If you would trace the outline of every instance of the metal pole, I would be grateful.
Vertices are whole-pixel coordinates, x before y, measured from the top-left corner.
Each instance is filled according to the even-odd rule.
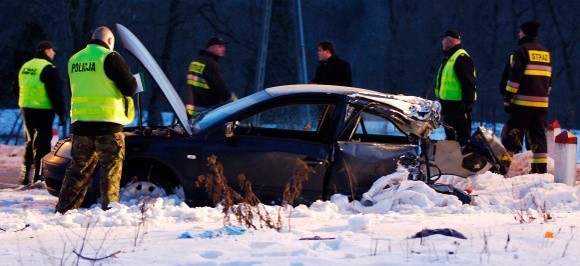
[[[269,33],[271,14],[272,4],[272,0],[266,0],[266,4],[264,12],[264,16],[262,32],[262,37],[261,41],[259,57],[256,70],[255,91],[256,92],[263,90],[264,85],[265,69],[268,47],[269,37]]]
[[[308,82],[306,66],[306,59],[305,52],[304,37],[303,28],[302,15],[301,0],[296,0],[297,17],[298,23],[299,50],[300,55],[299,72],[299,83],[307,84]]]

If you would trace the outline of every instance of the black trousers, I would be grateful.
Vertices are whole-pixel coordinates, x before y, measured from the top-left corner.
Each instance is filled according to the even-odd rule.
[[[543,108],[525,107],[516,105],[508,115],[508,119],[502,131],[501,138],[502,143],[508,151],[516,153],[522,150],[523,143],[525,135],[526,147],[534,153],[531,166],[532,173],[546,173],[547,169],[547,140],[546,136],[547,120],[547,110]]]
[[[465,110],[461,105],[461,101],[449,101],[441,100],[442,109],[441,111],[443,122],[449,127],[445,127],[446,140],[455,140],[459,142],[461,146],[463,146],[468,143],[471,133],[471,114],[469,110]]]
[[[39,172],[41,159],[51,151],[52,127],[55,115],[55,111],[51,109],[43,109],[21,108],[21,115],[23,120],[25,136],[25,147],[23,164],[27,166],[35,165],[35,178],[37,177]]]

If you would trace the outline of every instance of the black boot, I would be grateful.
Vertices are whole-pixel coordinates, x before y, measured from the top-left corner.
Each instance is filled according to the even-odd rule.
[[[33,180],[35,175],[35,167],[32,165],[28,165],[24,164],[21,166],[21,170],[20,174],[19,179],[20,184],[24,185],[28,185],[32,183]]]

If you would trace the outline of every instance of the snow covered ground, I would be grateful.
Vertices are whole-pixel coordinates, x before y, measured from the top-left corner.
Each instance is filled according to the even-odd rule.
[[[122,202],[105,212],[98,207],[73,211],[63,215],[53,213],[57,199],[48,194],[40,182],[33,189],[21,190],[12,188],[0,189],[0,265],[69,265],[73,264],[136,265],[431,265],[451,264],[468,265],[547,265],[575,265],[580,259],[580,230],[577,226],[580,220],[580,188],[578,181],[574,187],[554,183],[552,174],[528,175],[512,173],[515,177],[509,178],[490,173],[463,179],[444,177],[445,181],[465,190],[471,190],[475,198],[475,205],[462,205],[455,197],[435,193],[422,183],[404,180],[405,172],[401,171],[381,178],[381,182],[392,184],[388,189],[379,188],[368,193],[365,198],[374,205],[347,201],[345,196],[335,195],[330,202],[317,202],[311,205],[285,209],[278,206],[264,207],[275,222],[280,216],[281,231],[260,227],[259,221],[254,220],[257,229],[242,228],[232,216],[230,224],[225,223],[221,207],[189,208],[178,199],[168,197],[149,202]],[[22,146],[0,146],[0,172],[18,168]],[[441,234],[414,238],[410,238],[425,229],[447,229],[440,233],[455,233],[455,237]],[[525,169],[529,155],[517,155],[513,169]],[[90,258],[104,258],[94,262]]]

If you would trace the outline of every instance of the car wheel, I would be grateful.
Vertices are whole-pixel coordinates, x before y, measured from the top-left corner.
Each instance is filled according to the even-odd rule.
[[[155,184],[151,182],[145,181],[139,181],[126,184],[120,191],[120,202],[137,202],[144,199],[156,198],[161,197],[165,197],[168,195],[166,190],[162,187]],[[184,189],[180,186],[179,186],[172,189],[173,195],[177,200],[183,201],[185,198]]]
[[[130,202],[142,199],[164,197],[170,195],[174,195],[177,200],[183,201],[185,198],[185,194],[181,185],[177,178],[169,168],[160,163],[147,160],[134,160],[128,162],[124,165],[123,174],[121,182],[120,201]]]

